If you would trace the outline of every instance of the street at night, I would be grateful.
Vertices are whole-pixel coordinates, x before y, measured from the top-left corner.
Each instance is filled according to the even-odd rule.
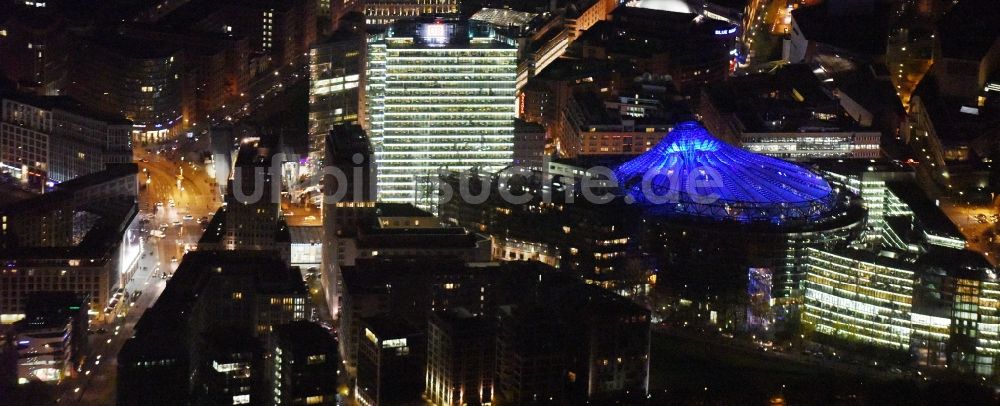
[[[1000,405],[1000,10],[995,0],[0,0],[0,406],[768,405]]]

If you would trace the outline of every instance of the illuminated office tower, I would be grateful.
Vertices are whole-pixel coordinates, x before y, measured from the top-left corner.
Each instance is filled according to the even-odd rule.
[[[457,22],[438,20],[399,22],[389,29],[383,38],[369,45],[368,86],[368,105],[371,135],[375,146],[378,184],[378,201],[408,203],[433,212],[437,211],[437,173],[443,170],[462,171],[477,167],[494,172],[510,164],[512,159],[515,109],[516,49]]]

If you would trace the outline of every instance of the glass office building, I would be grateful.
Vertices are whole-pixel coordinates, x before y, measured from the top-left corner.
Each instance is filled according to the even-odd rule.
[[[901,261],[863,251],[854,251],[842,254],[810,248],[807,248],[805,310],[801,320],[806,327],[819,333],[865,343],[904,351],[908,349],[911,330],[911,311],[914,280],[912,268]]]
[[[375,148],[378,174],[378,200],[388,202],[412,203],[423,209],[437,212],[437,180],[439,170],[466,170],[476,167],[494,172],[510,164],[513,155],[514,121],[516,110],[515,83],[517,66],[516,49],[468,26],[440,19],[409,21],[395,24],[383,36],[370,41],[368,71],[368,102],[369,126]]]

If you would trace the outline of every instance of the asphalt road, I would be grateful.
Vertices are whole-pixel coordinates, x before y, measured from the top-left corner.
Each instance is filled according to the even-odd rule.
[[[131,298],[135,291],[141,292],[135,301],[122,299],[111,320],[93,323],[90,328],[94,333],[89,336],[90,350],[76,375],[55,386],[54,396],[59,404],[104,406],[114,404],[116,364],[118,353],[146,309],[153,305],[169,280],[163,275],[173,273],[182,259],[186,249],[194,247],[204,231],[198,220],[204,217],[210,219],[221,205],[221,197],[218,188],[198,158],[209,146],[208,137],[201,136],[200,131],[207,123],[201,123],[188,130],[201,138],[172,140],[163,143],[137,146],[134,158],[140,169],[138,180],[140,184],[139,208],[141,217],[148,219],[147,230],[164,230],[163,239],[146,234],[143,240],[143,253],[133,279],[125,285],[126,297]],[[285,67],[278,74],[264,76],[253,82],[250,89],[251,99],[245,106],[227,106],[224,110],[212,115],[212,124],[250,118],[253,111],[278,98],[287,86],[307,77],[307,68]],[[319,217],[319,210],[314,207],[305,208],[292,209],[301,213],[300,219],[292,221],[297,224],[319,224],[318,220],[312,220],[309,216]]]
[[[147,230],[163,229],[164,237],[144,236],[143,254],[134,277],[126,286],[126,297],[131,298],[135,291],[142,292],[132,305],[130,299],[122,300],[112,320],[91,324],[90,351],[76,377],[64,381],[57,386],[57,396],[60,404],[83,405],[113,405],[115,387],[116,357],[124,342],[132,335],[135,324],[146,309],[153,305],[168,281],[163,274],[173,274],[188,247],[194,247],[204,230],[197,220],[203,217],[211,218],[221,203],[214,184],[200,163],[190,161],[188,157],[197,156],[199,151],[207,147],[207,139],[197,142],[171,142],[158,146],[136,151],[136,160],[140,168],[140,216],[148,219]],[[191,220],[185,220],[185,215],[191,215]],[[169,207],[172,199],[175,207]]]

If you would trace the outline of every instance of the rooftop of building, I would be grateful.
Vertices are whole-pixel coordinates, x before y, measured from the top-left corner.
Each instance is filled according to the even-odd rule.
[[[376,216],[383,217],[435,217],[431,213],[421,209],[411,204],[407,203],[378,202],[375,206],[376,210]]]
[[[863,65],[857,69],[833,76],[833,84],[837,89],[868,110],[876,114],[881,111],[886,111],[894,113],[899,116],[906,116],[906,110],[895,88],[890,80],[886,79],[889,75],[884,64]]]
[[[468,324],[476,325],[480,319],[480,317],[474,314],[464,307],[458,307],[445,310],[433,311],[434,315],[440,320],[451,325]]]
[[[677,125],[661,142],[645,153],[619,166],[614,172],[628,200],[664,211],[662,214],[735,220],[742,223],[767,222],[778,224],[788,221],[813,220],[823,217],[835,207],[836,195],[825,179],[805,168],[779,159],[754,153],[729,145],[713,136],[697,122],[689,121]],[[658,173],[666,175],[652,178],[652,184],[646,186],[657,190],[655,198],[643,190],[642,180],[650,173]],[[668,191],[675,197],[672,202],[656,202],[656,198],[662,198]],[[695,182],[705,182],[707,177],[713,186],[699,186]]]
[[[7,99],[26,104],[45,110],[62,110],[77,115],[105,122],[110,125],[132,125],[131,121],[122,116],[105,113],[85,105],[78,101],[68,96],[43,96],[21,92],[12,91],[6,92],[0,90],[0,98]]]
[[[28,191],[19,185],[12,182],[20,182],[11,176],[10,178],[5,178],[0,184],[0,212],[5,207],[14,203],[34,197],[36,194]]]
[[[682,61],[687,64],[724,57],[729,58],[729,50],[724,40],[715,34],[716,30],[727,30],[733,26],[718,20],[700,18],[693,14],[672,13],[646,9],[647,13],[662,15],[663,19],[658,25],[639,20],[638,16],[646,13],[626,16],[619,14],[619,10],[638,10],[631,7],[618,7],[613,14],[614,18],[596,23],[576,40],[583,44],[601,44],[609,54],[620,54],[645,58],[665,53],[670,55],[670,63],[677,64]]]
[[[615,20],[619,20],[626,23],[631,20],[650,21],[661,21],[666,26],[676,27],[680,23],[688,23],[696,16],[690,9],[686,9],[679,7],[641,7],[617,7],[611,14],[611,18]],[[684,3],[683,1],[677,0],[659,0],[658,3]]]
[[[489,242],[489,237],[470,232],[460,227],[405,228],[386,228],[370,227],[361,230],[356,238],[358,247],[372,249],[382,248],[387,249],[404,249],[408,248],[417,249],[470,249]]]
[[[90,300],[84,295],[80,295],[75,292],[67,291],[38,291],[29,293],[26,298],[25,311],[26,319],[41,318],[46,318],[54,315],[71,316],[78,315],[82,312],[86,312],[89,308]]]
[[[180,55],[182,49],[179,45],[157,40],[128,37],[115,33],[105,33],[103,34],[96,34],[87,38],[89,42],[107,51],[121,56],[128,59],[153,60],[160,60]]]
[[[123,178],[137,175],[139,171],[137,163],[129,162],[130,163],[108,164],[105,165],[105,170],[78,177],[55,185],[56,190],[76,191],[113,181]]]
[[[386,36],[386,43],[393,43],[392,48],[469,49],[515,49],[510,45],[499,41],[492,37],[488,29],[451,17],[420,17],[414,19],[400,20],[394,23],[388,30]]]
[[[546,129],[540,124],[532,122],[529,122],[519,118],[516,118],[514,122],[514,133],[545,133]]]
[[[942,270],[949,276],[957,278],[976,280],[980,281],[989,280],[997,280],[996,269],[981,253],[967,249],[958,249],[935,246],[930,246],[925,254],[920,257],[918,264],[923,270]]]
[[[584,88],[573,93],[573,97],[583,114],[584,126],[598,126],[607,125],[614,126],[626,124],[640,128],[635,131],[644,131],[642,127],[661,127],[683,121],[691,116],[688,104],[683,101],[678,102],[672,98],[673,94],[668,91],[658,92],[648,86],[637,86],[627,89],[623,89],[616,93],[611,92],[607,93],[592,90]],[[634,105],[642,108],[642,114],[624,113],[619,109],[623,105]],[[639,101],[634,99],[644,99]]]
[[[748,5],[750,3],[749,0],[706,0],[705,3],[720,6],[726,7],[734,9],[738,11],[743,11]]]
[[[153,336],[183,329],[191,315],[193,307],[213,278],[252,277],[255,293],[277,295],[306,295],[307,291],[298,268],[287,266],[275,252],[263,251],[192,251],[184,256],[180,264],[154,305],[148,309],[136,324],[136,336]]]
[[[27,198],[12,201],[0,207],[0,212],[10,215],[26,211],[34,211],[41,210],[62,205],[72,198],[76,192],[86,188],[114,181],[127,176],[135,176],[138,172],[138,166],[134,163],[126,163],[122,164],[107,164],[105,170],[78,177],[54,186],[52,190],[46,193],[31,196]]]
[[[235,43],[247,38],[219,31],[191,31],[189,27],[176,27],[164,25],[133,24],[122,28],[125,34],[133,38],[143,38],[156,41],[160,41],[173,44],[182,48],[188,56],[215,56],[229,52],[235,47]]]
[[[930,199],[916,183],[907,181],[891,181],[886,183],[887,188],[891,192],[910,208],[919,224],[929,233],[937,236],[964,240],[963,234],[934,201]]]
[[[545,81],[573,81],[586,80],[600,83],[610,80],[616,68],[611,61],[591,59],[557,58],[537,76],[537,80],[529,80],[528,86]]]
[[[219,13],[236,8],[247,8],[255,10],[264,10],[274,12],[286,12],[292,9],[298,3],[303,0],[293,1],[271,0],[193,0],[187,2],[158,21],[162,25],[188,29],[203,23]],[[234,14],[235,18],[240,14]]]
[[[344,290],[353,294],[381,294],[388,293],[391,288],[386,282],[398,276],[415,276],[421,274],[459,273],[471,268],[457,258],[443,257],[374,257],[376,258],[358,259],[354,266],[344,266],[341,271]]]
[[[500,27],[512,27],[527,28],[535,19],[539,17],[538,13],[518,11],[508,9],[488,8],[482,8],[470,17],[470,20],[480,21]]]
[[[366,317],[362,319],[362,325],[364,329],[371,332],[379,341],[406,338],[419,334],[424,330],[413,325],[402,319],[384,315],[377,315],[379,316]]]
[[[335,346],[335,342],[330,332],[318,324],[306,321],[293,321],[293,322],[276,326],[273,330],[274,343],[284,351],[289,351],[293,353],[308,352],[321,352],[336,353]]]
[[[291,244],[320,244],[323,240],[323,226],[288,226],[290,237]]]
[[[866,56],[876,56],[885,55],[889,31],[890,2],[871,2],[865,7],[852,7],[854,3],[859,4],[863,2],[841,2],[846,5],[839,5],[829,1],[807,7],[800,7],[792,11],[792,18],[806,39],[826,44]]]
[[[1000,8],[994,0],[964,0],[956,2],[941,18],[937,23],[937,33],[943,58],[949,58],[971,60],[979,62],[996,43],[1000,38]]]
[[[128,226],[138,214],[138,207],[134,196],[127,195],[113,196],[91,201],[75,201],[75,193],[80,189],[118,179],[124,176],[134,176],[137,170],[136,164],[109,165],[107,170],[83,176],[56,186],[53,191],[10,203],[0,208],[0,212],[7,216],[46,216],[52,210],[70,210],[74,213],[87,213],[97,218],[90,228],[85,230],[81,240],[76,242],[53,242],[57,246],[23,246],[19,236],[11,230],[0,233],[0,257],[15,261],[21,261],[24,266],[34,261],[67,260],[72,259],[87,260],[80,266],[101,265],[112,259],[110,256],[121,242],[123,234]]]
[[[720,113],[733,115],[739,120],[745,133],[766,132],[841,131],[856,130],[860,128],[856,122],[847,115],[834,95],[819,79],[811,66],[804,64],[791,64],[782,66],[770,72],[733,78],[723,83],[710,85],[704,89],[712,104]]]
[[[557,307],[566,314],[573,314],[573,317],[579,320],[594,320],[608,316],[640,316],[650,314],[648,310],[631,300],[602,287],[584,283],[572,283],[568,284],[557,284],[551,287],[550,299],[553,306]]]
[[[884,158],[867,160],[861,159],[819,158],[819,159],[810,159],[809,164],[816,169],[835,173],[843,175],[859,175],[866,172],[878,172],[882,173],[889,172],[914,173],[913,168],[901,162]]]
[[[315,46],[323,46],[323,44],[332,44],[347,41],[359,40],[364,38],[365,17],[363,13],[357,12],[351,12],[342,16],[339,21],[338,29],[325,38],[319,40]]]
[[[940,90],[937,77],[932,73],[923,78],[914,91],[911,104],[918,100],[924,111],[928,116],[938,137],[943,144],[948,145],[965,143],[980,138],[994,138],[1000,135],[1000,113],[996,106],[986,105],[980,108],[976,101],[947,95]],[[975,152],[987,153],[987,151],[978,151],[974,149]]]
[[[220,207],[212,217],[204,232],[198,242],[200,244],[217,244],[221,242],[227,231],[227,227],[230,223],[227,215],[228,211],[225,207]],[[290,242],[292,238],[290,228],[282,217],[280,218],[275,226],[274,239],[274,243],[279,243]]]
[[[19,5],[14,5],[0,13],[0,23],[3,23],[8,28],[14,26],[33,31],[32,35],[42,34],[62,27],[65,21],[63,14],[55,12],[40,12],[31,7],[19,7]],[[5,7],[0,1],[0,8]]]
[[[360,125],[354,124],[339,124],[334,126],[326,137],[326,141],[327,151],[325,151],[326,156],[332,157],[327,159],[328,164],[335,161],[340,162],[353,162],[354,155],[359,153],[365,156],[370,156],[373,152],[369,138],[365,131]]]
[[[109,261],[117,259],[112,257],[115,248],[121,244],[125,228],[138,214],[137,206],[133,203],[119,202],[115,203],[105,202],[102,209],[104,213],[94,225],[87,230],[82,240],[78,243],[70,245],[50,246],[20,246],[16,241],[4,241],[5,248],[0,248],[0,257],[8,261],[7,266],[30,266],[36,263],[47,265],[54,265],[50,261],[75,260],[81,260],[80,266],[102,266]]]

